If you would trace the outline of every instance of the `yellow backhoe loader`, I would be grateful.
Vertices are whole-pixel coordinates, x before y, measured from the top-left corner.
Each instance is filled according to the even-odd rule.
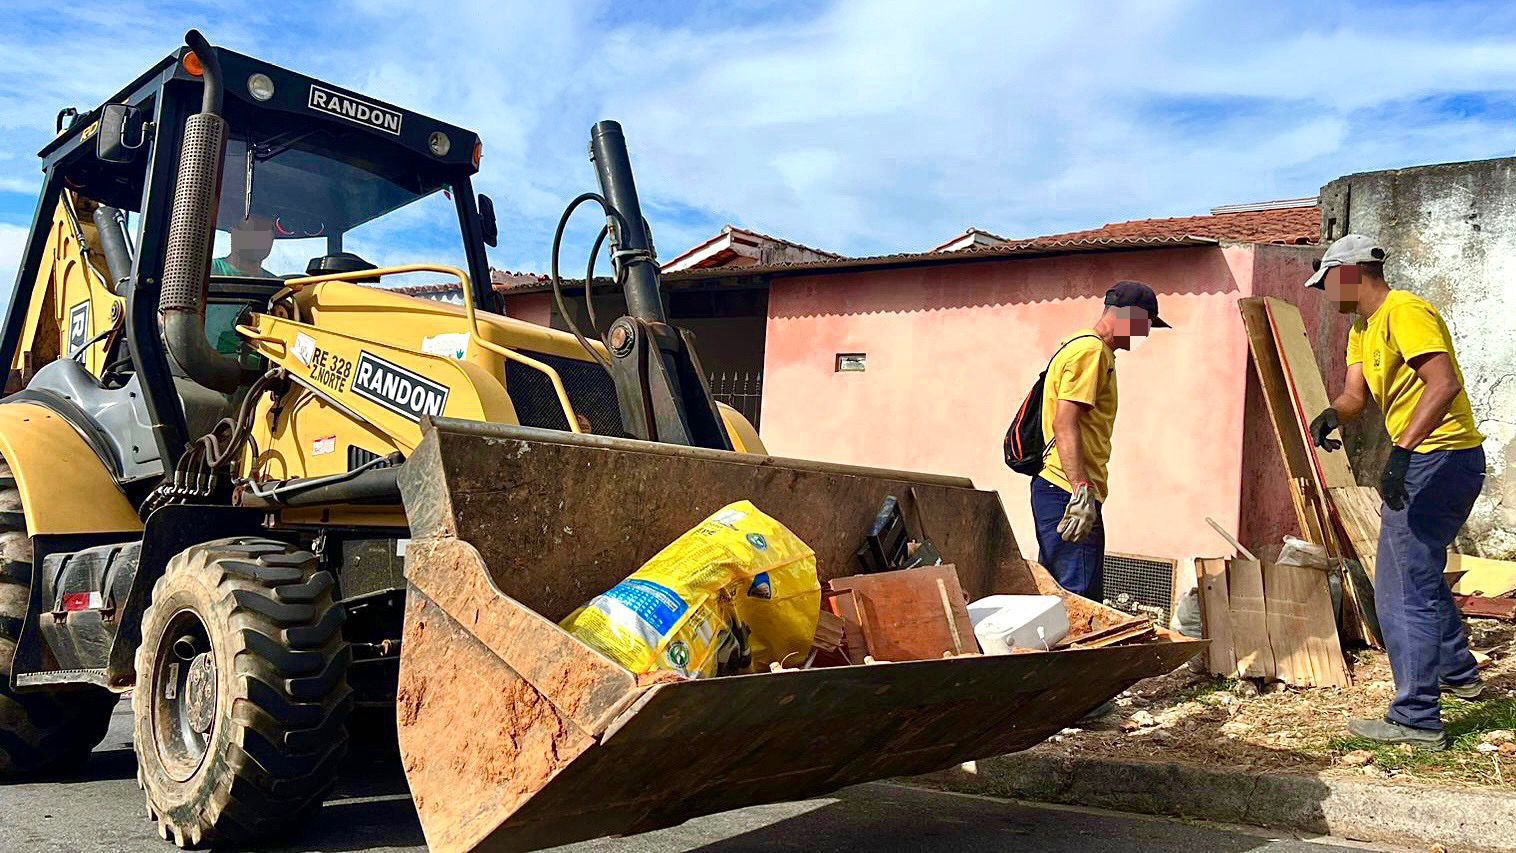
[[[1021,559],[997,497],[959,478],[771,458],[743,417],[712,401],[690,335],[666,323],[655,256],[619,125],[595,124],[589,149],[600,187],[575,202],[604,214],[603,240],[629,310],[599,340],[503,317],[484,253],[497,240],[492,202],[470,189],[482,152],[475,133],[212,45],[192,31],[183,46],[96,109],[60,114],[58,135],[41,153],[45,179],[0,343],[9,372],[0,411],[0,774],[61,773],[101,741],[116,698],[131,690],[140,783],[161,835],[183,846],[259,842],[317,813],[347,748],[354,707],[393,708],[405,771],[429,845],[440,850],[521,850],[660,827],[719,810],[820,794],[851,783],[933,770],[1036,743],[1137,680],[1174,668],[1199,647],[1169,636],[1134,645],[676,680],[638,678],[559,628],[558,622],[723,504],[748,498],[815,548],[822,579],[854,573],[853,552],[885,497],[908,494],[970,595],[1046,591],[1049,581]],[[461,306],[403,295],[385,286],[418,279],[459,285]],[[394,263],[399,248],[427,255],[421,262]]]

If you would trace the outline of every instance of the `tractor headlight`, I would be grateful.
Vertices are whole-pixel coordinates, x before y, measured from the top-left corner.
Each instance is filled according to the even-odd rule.
[[[274,83],[270,77],[262,73],[253,73],[247,80],[248,93],[257,101],[266,102],[273,97],[275,90]]]
[[[447,135],[439,131],[431,134],[429,138],[429,149],[435,156],[442,157],[447,155],[450,150],[451,144],[450,140]]]

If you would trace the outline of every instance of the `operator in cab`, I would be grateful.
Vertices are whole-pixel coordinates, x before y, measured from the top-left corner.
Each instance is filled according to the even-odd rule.
[[[213,259],[210,275],[265,278],[279,278],[276,274],[261,266],[271,253],[275,235],[275,224],[271,216],[253,214],[237,221],[229,231],[229,252],[226,256]]]
[[[1103,567],[1105,535],[1101,509],[1107,495],[1107,472],[1117,411],[1116,351],[1131,349],[1154,329],[1170,327],[1158,315],[1157,297],[1151,287],[1138,281],[1118,281],[1106,292],[1103,312],[1095,324],[1064,339],[1046,369],[1042,403],[1043,436],[1048,446],[1042,470],[1031,483],[1031,503],[1039,549],[1039,561],[1067,591],[1097,601],[1103,600]]]
[[[1338,312],[1356,314],[1347,343],[1345,390],[1310,424],[1313,443],[1327,451],[1338,450],[1342,442],[1329,436],[1340,424],[1358,418],[1371,394],[1382,412],[1392,446],[1379,484],[1383,502],[1375,577],[1375,604],[1397,691],[1384,719],[1349,721],[1350,733],[1368,740],[1440,750],[1448,746],[1438,703],[1441,692],[1472,701],[1480,696],[1483,687],[1461,618],[1444,577],[1448,548],[1467,519],[1484,483],[1486,460],[1448,327],[1435,307],[1413,293],[1391,288],[1385,277],[1386,250],[1373,237],[1349,233],[1330,246],[1306,287],[1322,289]]]

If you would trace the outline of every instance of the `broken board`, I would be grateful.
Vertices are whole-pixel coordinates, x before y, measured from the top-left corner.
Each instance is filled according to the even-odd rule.
[[[955,567],[949,564],[836,578],[828,582],[840,602],[851,595],[869,654],[876,660],[897,662],[940,658],[946,653],[980,652]],[[846,621],[849,614],[839,613]]]
[[[1317,570],[1266,562],[1262,567],[1270,639],[1280,680],[1297,686],[1350,687],[1351,681],[1341,647],[1329,590],[1323,573]]]
[[[1227,560],[1220,558],[1196,558],[1196,566],[1202,621],[1202,635],[1211,641],[1208,653],[1209,671],[1214,674],[1230,676],[1235,673],[1236,663],[1231,634],[1231,618],[1226,567]]]
[[[1231,618],[1231,638],[1236,661],[1235,674],[1239,677],[1273,678],[1276,674],[1276,655],[1272,647],[1265,592],[1265,581],[1258,560],[1232,559],[1225,562],[1228,581],[1228,595]]]

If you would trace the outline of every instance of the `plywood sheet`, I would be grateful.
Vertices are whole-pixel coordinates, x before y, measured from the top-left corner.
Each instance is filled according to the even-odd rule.
[[[1299,310],[1295,305],[1270,296],[1265,302],[1284,374],[1289,387],[1296,418],[1296,426],[1307,448],[1315,458],[1319,481],[1323,489],[1355,486],[1356,482],[1344,449],[1328,452],[1314,446],[1308,434],[1309,424],[1314,417],[1330,405],[1331,399],[1326,388]]]
[[[1276,658],[1270,642],[1271,633],[1267,619],[1264,581],[1259,561],[1243,559],[1227,560],[1228,594],[1231,617],[1231,636],[1236,662],[1235,672],[1240,677],[1272,678],[1276,673]]]
[[[1246,298],[1239,301],[1239,309],[1249,341],[1252,363],[1261,387],[1291,489],[1292,503],[1303,536],[1313,542],[1323,543],[1322,520],[1314,503],[1301,493],[1300,481],[1312,479],[1312,464],[1297,424],[1288,386],[1275,341],[1265,302],[1262,298]]]
[[[1483,558],[1456,554],[1450,554],[1447,568],[1449,572],[1460,571],[1465,572],[1453,588],[1454,593],[1466,595],[1476,595],[1496,598],[1509,595],[1516,591],[1516,562]]]
[[[979,652],[963,592],[954,565],[941,565],[831,579],[829,586],[836,593],[853,593],[858,606],[858,617],[871,655],[878,661],[910,661],[940,658],[946,653]]]
[[[1230,676],[1237,670],[1232,640],[1231,619],[1226,567],[1227,560],[1220,558],[1197,558],[1196,564],[1203,629],[1203,636],[1211,641],[1208,653],[1209,671],[1214,674]]]
[[[1356,555],[1370,577],[1374,576],[1380,527],[1380,510],[1382,502],[1377,490],[1371,487],[1356,486],[1330,488],[1330,496]]]
[[[1326,575],[1318,570],[1268,563],[1262,564],[1270,637],[1280,680],[1296,686],[1348,686],[1350,682],[1337,631]]]

